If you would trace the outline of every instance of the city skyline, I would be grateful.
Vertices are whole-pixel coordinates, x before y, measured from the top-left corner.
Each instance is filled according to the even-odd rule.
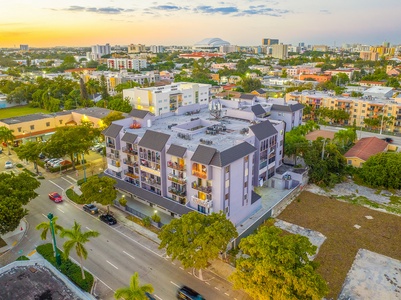
[[[214,2],[209,0],[185,2],[181,0],[171,1],[160,1],[135,3],[119,0],[98,0],[95,5],[91,1],[73,0],[68,2],[43,0],[28,3],[24,0],[16,0],[2,4],[3,15],[0,24],[0,47],[17,47],[21,44],[28,44],[32,47],[75,46],[89,46],[95,44],[127,45],[132,43],[150,45],[191,45],[205,38],[218,37],[235,45],[251,46],[260,45],[263,38],[275,38],[286,44],[303,42],[310,44],[340,45],[344,43],[360,43],[374,45],[390,42],[392,44],[401,44],[400,36],[401,20],[397,15],[401,8],[401,2],[397,0],[386,0],[382,2],[356,0],[351,2],[343,0],[328,2],[309,0],[300,2],[295,0],[275,1],[252,0],[248,1]]]

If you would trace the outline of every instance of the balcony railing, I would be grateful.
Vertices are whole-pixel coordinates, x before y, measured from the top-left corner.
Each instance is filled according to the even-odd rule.
[[[106,157],[107,155],[107,157],[112,159],[115,160],[120,160],[120,156],[117,154],[118,155],[111,153],[107,153]]]
[[[260,170],[267,166],[267,160],[262,162],[261,162],[259,166],[259,170]]]
[[[160,189],[161,187],[160,183],[157,183],[157,181],[153,179],[148,179],[144,177],[141,177],[141,182],[152,186]]]
[[[168,167],[173,169],[181,171],[185,171],[186,170],[186,166],[185,165],[181,165],[175,162],[169,161],[167,163]]]
[[[135,161],[132,161],[128,159],[123,159],[123,163],[127,165],[137,167],[138,165],[139,164]]]
[[[207,178],[207,173],[195,171],[193,169],[192,174],[193,175],[200,178],[205,179]]]
[[[173,174],[169,174],[168,176],[168,180],[169,180],[175,183],[182,184],[180,185],[186,184],[186,179],[184,178],[180,178],[176,176]]]
[[[158,164],[154,164],[153,162],[153,166],[151,162],[141,160],[140,165],[145,167],[148,168],[158,171],[160,171],[160,165]]]
[[[110,148],[115,149],[115,144],[113,143],[107,143],[106,146]]]
[[[191,198],[194,203],[198,205],[200,205],[207,208],[211,208],[213,205],[213,201],[211,200],[203,200],[195,196],[192,196]]]
[[[186,191],[184,190],[177,189],[171,186],[168,188],[168,192],[169,192],[176,195],[181,197],[185,197],[186,195]]]
[[[137,155],[138,153],[138,151],[130,147],[122,147],[122,152],[129,154]]]
[[[196,181],[193,181],[191,185],[193,189],[195,189],[204,193],[208,193],[208,194],[212,193],[212,187],[210,186],[204,186],[198,185]]]
[[[124,171],[124,175],[125,175],[131,178],[138,179],[139,177],[139,175],[137,175],[126,170]]]

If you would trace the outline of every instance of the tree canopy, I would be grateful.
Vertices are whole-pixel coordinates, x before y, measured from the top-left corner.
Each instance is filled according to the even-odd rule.
[[[116,290],[114,294],[114,298],[118,300],[122,299],[125,300],[147,300],[149,299],[146,294],[147,293],[153,293],[154,289],[152,285],[151,284],[147,284],[141,285],[139,280],[139,276],[137,272],[136,272],[131,276],[130,283],[129,287],[123,287]]]
[[[252,298],[262,300],[270,300],[311,299],[320,300],[327,294],[328,290],[327,284],[324,280],[316,271],[317,267],[317,263],[310,261],[308,256],[315,254],[317,247],[312,245],[306,237],[299,235],[283,235],[281,229],[273,226],[262,226],[257,232],[241,240],[239,247],[243,255],[236,262],[236,271],[229,277],[234,283],[234,288],[245,290]]]
[[[109,205],[113,203],[117,196],[117,192],[114,187],[116,180],[106,176],[101,177],[97,176],[90,176],[86,182],[81,185],[81,189],[82,195],[80,196],[84,201],[86,203],[91,203],[95,202],[104,205]]]
[[[40,186],[40,182],[25,172],[23,172],[18,175],[4,173],[0,173],[0,234],[4,234],[17,228],[22,218],[27,215],[28,211],[23,206],[27,204],[31,200],[37,197],[39,195],[34,191]]]

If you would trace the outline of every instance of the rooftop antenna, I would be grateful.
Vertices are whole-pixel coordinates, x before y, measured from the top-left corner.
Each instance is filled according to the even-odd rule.
[[[214,99],[209,102],[209,111],[210,115],[211,115],[216,119],[220,119],[222,114],[222,104],[221,104],[219,99]]]

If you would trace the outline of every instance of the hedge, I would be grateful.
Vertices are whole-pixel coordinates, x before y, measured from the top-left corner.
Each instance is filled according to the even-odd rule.
[[[74,202],[78,204],[85,204],[85,201],[82,200],[80,196],[76,193],[75,192],[73,189],[67,189],[66,192],[67,197]]]
[[[37,174],[25,168],[23,168],[23,171],[34,177],[35,177],[39,174]]]
[[[90,292],[94,281],[93,275],[85,270],[84,269],[85,275],[85,280],[82,279],[81,269],[79,265],[76,264],[69,259],[64,257],[64,253],[60,250],[58,250],[61,256],[61,265],[57,266],[56,259],[54,256],[53,250],[53,246],[50,242],[39,246],[36,248],[37,252],[43,256],[47,260],[62,273],[66,276],[79,287],[86,292]]]

